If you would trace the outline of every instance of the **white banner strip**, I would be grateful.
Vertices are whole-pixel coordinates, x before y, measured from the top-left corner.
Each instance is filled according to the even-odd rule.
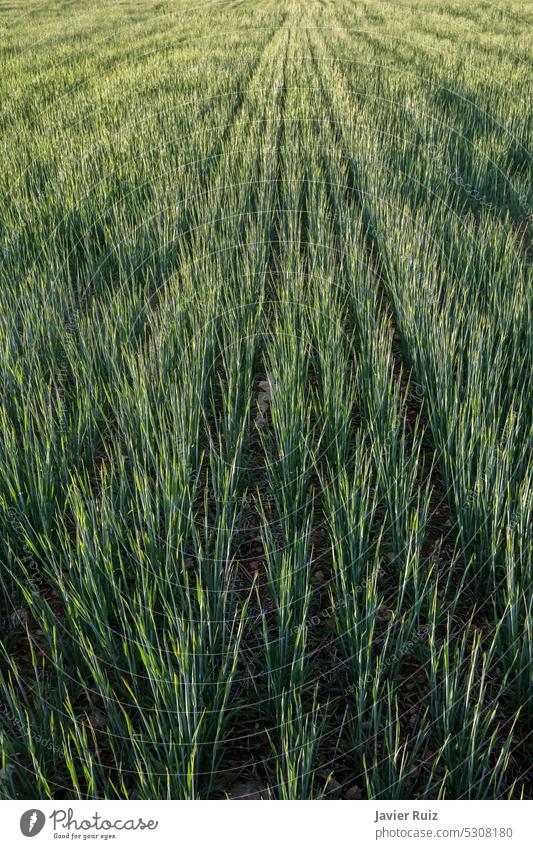
[[[2,825],[1,844],[7,848],[31,845],[36,848],[69,844],[125,847],[193,847],[197,849],[285,849],[305,847],[337,847],[341,849],[363,849],[370,846],[413,847],[479,846],[524,849],[532,847],[532,803],[528,801],[468,801],[426,802],[318,801],[314,802],[220,801],[181,802],[177,801],[71,801],[47,802],[35,801],[4,801],[0,803]]]

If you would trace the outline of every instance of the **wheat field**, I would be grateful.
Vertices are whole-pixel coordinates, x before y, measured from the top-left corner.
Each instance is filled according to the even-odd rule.
[[[0,0],[0,558],[0,797],[6,799],[518,799],[532,796],[532,367],[533,7],[524,0],[407,0],[214,0],[190,4],[179,0]]]

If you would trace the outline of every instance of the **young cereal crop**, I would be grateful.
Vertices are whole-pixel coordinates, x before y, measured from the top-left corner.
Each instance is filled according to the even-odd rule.
[[[348,0],[124,0],[0,1],[0,748],[0,799],[518,799],[531,797],[533,690],[532,268],[533,10],[526,1]]]

